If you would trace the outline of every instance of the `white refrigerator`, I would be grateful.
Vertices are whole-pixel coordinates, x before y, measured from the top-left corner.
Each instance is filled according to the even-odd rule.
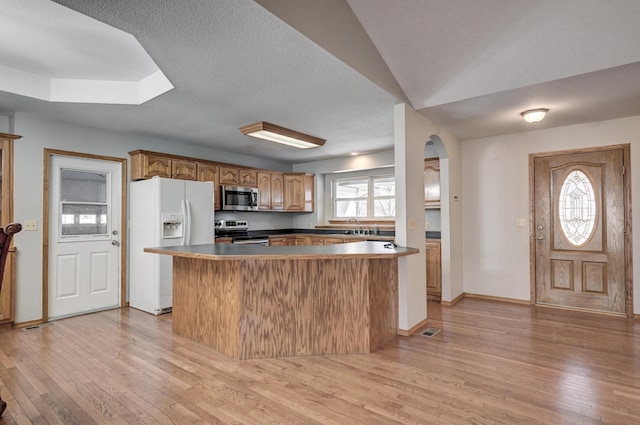
[[[129,294],[130,306],[157,315],[171,311],[172,303],[172,256],[144,252],[144,248],[214,243],[214,189],[213,182],[200,182],[156,177],[148,180],[137,181],[130,184],[130,219],[129,223],[130,257]]]

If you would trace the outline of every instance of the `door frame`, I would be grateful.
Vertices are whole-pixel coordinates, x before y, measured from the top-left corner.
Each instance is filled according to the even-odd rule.
[[[49,319],[48,308],[49,296],[49,197],[50,188],[49,179],[51,170],[50,163],[53,155],[117,162],[121,164],[121,197],[120,252],[120,307],[126,306],[126,281],[127,271],[126,267],[127,251],[127,175],[127,159],[121,158],[83,153],[53,149],[44,148],[43,187],[43,248],[42,259],[43,263],[42,276],[42,321],[46,323]]]
[[[623,195],[625,204],[624,209],[624,233],[625,289],[627,295],[625,302],[625,315],[629,318],[634,318],[633,305],[632,237],[631,208],[631,178],[630,144],[613,145],[548,152],[529,154],[529,203],[530,207],[529,218],[530,260],[530,303],[536,305],[536,261],[535,218],[535,182],[534,163],[536,158],[549,157],[568,154],[577,154],[599,152],[613,150],[623,150]],[[609,313],[592,311],[604,315]],[[570,307],[558,307],[566,309],[574,309]]]

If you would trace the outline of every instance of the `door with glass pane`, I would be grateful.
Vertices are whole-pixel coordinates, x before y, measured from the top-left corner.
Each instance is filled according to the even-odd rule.
[[[580,153],[559,154],[534,158],[534,193],[533,230],[535,253],[535,294],[537,303],[621,314],[625,314],[627,309],[627,287],[625,253],[625,204],[624,149],[616,148]]]
[[[120,237],[121,163],[88,158],[53,155],[51,159],[49,206],[49,243],[48,310],[49,320],[120,306]]]

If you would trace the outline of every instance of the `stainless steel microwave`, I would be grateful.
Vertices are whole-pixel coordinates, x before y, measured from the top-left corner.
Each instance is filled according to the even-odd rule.
[[[243,211],[258,211],[258,189],[253,187],[231,186],[221,186],[222,210]]]

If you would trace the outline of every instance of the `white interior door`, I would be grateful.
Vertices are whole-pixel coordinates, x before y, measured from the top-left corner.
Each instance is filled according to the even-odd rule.
[[[120,246],[121,184],[121,163],[87,158],[53,155],[51,159],[49,209],[49,245],[48,304],[49,320],[120,306],[120,268],[121,250]]]

